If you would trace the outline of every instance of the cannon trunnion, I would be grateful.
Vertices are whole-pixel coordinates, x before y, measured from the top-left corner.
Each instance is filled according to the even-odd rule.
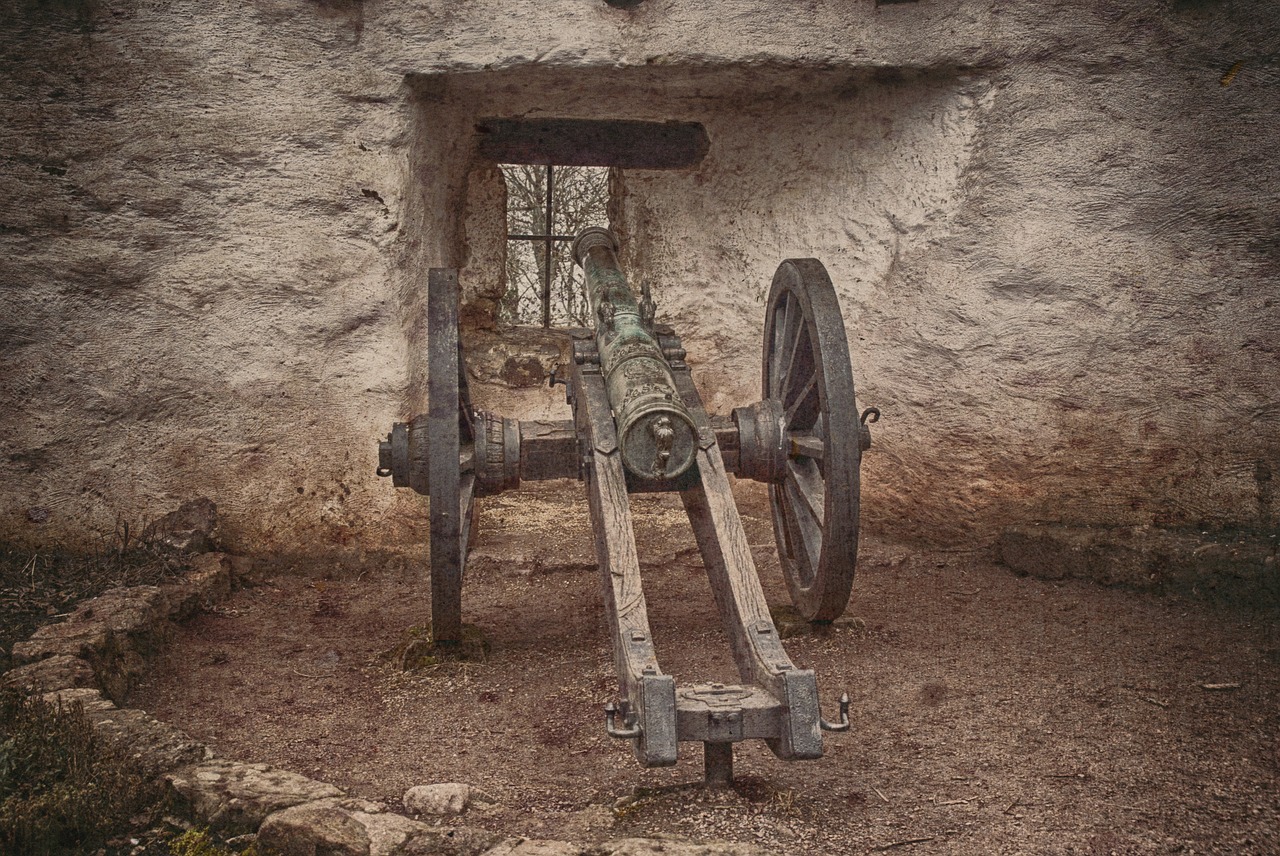
[[[654,322],[651,299],[636,300],[617,262],[618,240],[605,229],[589,229],[577,237],[573,257],[583,268],[595,329],[571,329],[572,361],[551,377],[564,380],[573,420],[521,421],[473,410],[457,339],[458,293],[456,271],[433,268],[428,279],[428,412],[394,428],[379,448],[379,475],[392,477],[393,484],[431,496],[432,631],[434,644],[446,646],[461,639],[461,584],[474,497],[514,489],[523,481],[568,478],[585,481],[619,680],[620,703],[604,709],[608,734],[632,742],[637,759],[647,767],[675,764],[680,741],[702,741],[708,783],[725,784],[732,778],[732,743],[759,738],[784,760],[812,759],[823,755],[823,732],[849,729],[847,695],[834,724],[821,719],[815,674],[791,663],[773,623],[730,488],[728,473],[768,483],[780,563],[796,608],[808,621],[831,621],[842,613],[849,599],[857,550],[860,458],[869,445],[874,409],[858,416],[844,328],[831,281],[817,259],[783,261],[772,283],[766,314],[762,400],[723,417],[707,414],[674,331]],[[678,687],[660,668],[649,627],[627,495],[643,491],[677,491],[689,517],[741,678],[741,685],[702,684]]]

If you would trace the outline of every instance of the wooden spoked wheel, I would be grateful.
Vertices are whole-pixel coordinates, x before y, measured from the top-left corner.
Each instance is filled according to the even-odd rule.
[[[462,471],[460,453],[462,447],[474,445],[474,420],[459,342],[459,289],[456,270],[431,269],[428,282],[428,365],[427,369],[429,485],[430,491],[430,556],[432,607],[432,641],[437,644],[457,644],[462,638],[461,609],[462,577],[473,513],[474,473]]]
[[[785,464],[769,486],[771,508],[781,567],[795,607],[808,621],[832,621],[844,612],[851,592],[857,551],[859,507],[860,427],[846,334],[834,288],[824,266],[817,259],[792,259],[782,262],[774,276],[766,310],[763,369],[763,396],[781,403],[782,441],[787,452]]]

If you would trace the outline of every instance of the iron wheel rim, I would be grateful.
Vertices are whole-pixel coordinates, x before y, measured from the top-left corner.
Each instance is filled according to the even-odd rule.
[[[770,505],[781,568],[796,610],[809,621],[831,621],[843,614],[850,597],[857,554],[859,511],[860,430],[847,339],[835,289],[822,263],[815,259],[788,259],[780,265],[773,279],[766,310],[762,395],[782,402],[784,443],[789,448],[783,474],[769,485]],[[821,459],[799,453],[795,440],[820,441]]]

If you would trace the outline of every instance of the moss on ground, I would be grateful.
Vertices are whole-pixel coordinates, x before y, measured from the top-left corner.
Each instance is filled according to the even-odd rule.
[[[206,829],[194,829],[183,833],[169,842],[168,849],[170,856],[272,856],[268,852],[260,850],[254,842],[243,849],[238,849],[217,842]]]
[[[407,672],[430,668],[449,662],[464,662],[481,663],[486,662],[491,651],[491,644],[482,631],[474,625],[463,623],[462,628],[462,640],[452,643],[439,643],[433,639],[430,624],[412,627],[405,631],[399,643],[382,654],[382,658],[395,664]]]

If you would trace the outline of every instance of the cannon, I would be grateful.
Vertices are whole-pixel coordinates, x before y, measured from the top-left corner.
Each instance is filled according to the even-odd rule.
[[[818,259],[789,259],[781,263],[773,279],[766,307],[761,400],[724,416],[709,415],[693,382],[680,340],[671,328],[655,322],[655,306],[646,287],[638,301],[618,262],[619,241],[610,231],[592,227],[575,238],[571,254],[582,270],[594,329],[568,329],[572,359],[551,374],[551,384],[564,383],[572,421],[520,421],[472,408],[458,334],[457,271],[433,268],[428,274],[428,412],[396,425],[379,445],[378,475],[430,497],[431,626],[434,645],[446,647],[462,639],[461,589],[475,498],[516,488],[523,481],[566,478],[585,481],[619,684],[620,701],[605,706],[603,723],[610,736],[631,742],[638,761],[647,767],[675,764],[680,742],[703,742],[706,783],[720,786],[732,781],[732,743],[760,738],[782,760],[814,759],[823,754],[823,733],[849,730],[849,696],[841,695],[836,721],[822,719],[814,671],[797,668],[789,659],[768,608],[727,475],[767,483],[780,564],[795,608],[809,622],[831,622],[843,612],[851,594],[858,540],[860,462],[878,411],[858,412],[844,325],[831,279]],[[677,491],[688,515],[742,683],[678,685],[659,666],[649,627],[628,498],[634,492]]]

